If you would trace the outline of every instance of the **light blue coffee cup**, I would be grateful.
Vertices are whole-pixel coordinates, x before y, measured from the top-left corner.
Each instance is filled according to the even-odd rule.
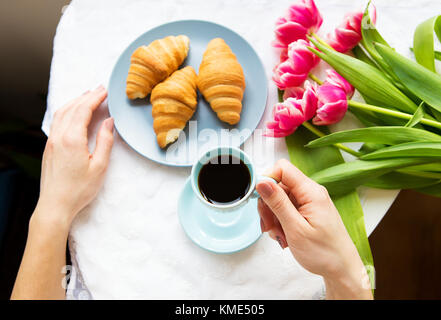
[[[218,211],[232,211],[241,207],[251,199],[260,197],[255,188],[257,183],[266,180],[276,182],[274,179],[264,176],[258,175],[252,162],[248,155],[240,149],[238,148],[228,146],[226,147],[217,147],[204,152],[195,163],[192,168],[191,175],[191,185],[194,193],[201,202],[207,206]],[[200,190],[198,183],[198,179],[200,171],[204,165],[210,162],[213,158],[217,158],[219,156],[231,156],[242,161],[247,167],[250,173],[251,181],[249,189],[245,195],[239,200],[233,203],[223,204],[215,204],[211,203],[204,198]],[[234,181],[230,182],[234,184]]]

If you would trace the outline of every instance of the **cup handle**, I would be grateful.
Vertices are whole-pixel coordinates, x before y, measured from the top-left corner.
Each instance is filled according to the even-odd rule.
[[[277,181],[274,179],[270,177],[259,175],[257,178],[256,186],[259,182],[266,181],[271,181],[277,184]],[[251,198],[258,198],[260,197],[259,193],[255,189],[251,196]]]

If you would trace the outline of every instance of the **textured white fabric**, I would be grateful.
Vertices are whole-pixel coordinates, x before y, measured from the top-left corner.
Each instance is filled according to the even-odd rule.
[[[321,297],[323,292],[322,278],[311,274],[299,266],[288,250],[283,251],[265,235],[254,245],[242,252],[232,255],[216,255],[198,248],[186,237],[178,222],[176,210],[178,196],[190,169],[163,166],[141,157],[117,136],[104,186],[95,201],[78,215],[73,224],[69,239],[74,264],[80,271],[82,278],[71,282],[70,289],[79,288],[69,298],[165,298],[212,299],[216,298],[308,299]],[[52,116],[59,107],[88,89],[108,82],[111,71],[119,55],[130,42],[142,33],[165,22],[184,19],[200,19],[220,23],[236,31],[251,43],[264,63],[270,85],[268,107],[276,102],[276,89],[270,80],[272,68],[277,58],[270,47],[274,22],[292,1],[280,0],[210,0],[166,0],[73,0],[60,21],[54,41],[54,52],[51,71],[47,112],[43,124],[43,129],[48,135]],[[417,23],[441,11],[440,1],[419,1],[382,0],[375,1],[378,11],[378,26],[385,38],[401,52],[408,52],[414,29]],[[369,234],[381,219],[398,192],[361,189],[360,193],[366,217],[367,227]],[[326,33],[339,24],[344,12],[364,7],[367,1],[351,1],[323,0],[316,1],[325,19],[321,33]],[[254,150],[246,143],[247,148],[260,171],[274,163],[273,147],[277,158],[288,157],[284,139],[273,139],[274,143]],[[92,149],[98,123],[109,115],[104,104],[94,118],[90,132]],[[81,291],[81,282],[91,292]],[[268,119],[270,107],[263,118]],[[339,127],[349,126],[347,122]]]

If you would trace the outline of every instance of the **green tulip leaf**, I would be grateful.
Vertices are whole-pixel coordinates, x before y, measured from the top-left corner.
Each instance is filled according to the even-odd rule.
[[[406,127],[401,127],[385,126],[383,127],[374,127],[355,129],[337,132],[325,136],[314,140],[307,144],[306,146],[310,148],[314,148],[332,145],[337,143],[352,142],[361,142],[378,144],[393,145],[409,142],[422,141],[441,141],[441,136],[421,129]]]
[[[397,170],[397,172],[403,173],[414,177],[418,177],[434,179],[441,180],[441,173],[439,172],[432,172],[419,170],[415,170],[409,169],[408,167],[406,168]]]
[[[415,56],[417,62],[432,72],[436,72],[435,63],[434,38],[434,30],[439,40],[441,41],[441,15],[430,18],[418,25],[414,33],[414,45],[413,49]]]
[[[436,158],[441,160],[441,142],[410,142],[384,148],[361,156],[360,159],[367,160],[383,159],[394,158]]]
[[[413,114],[418,108],[416,104],[389,81],[386,77],[384,73],[371,65],[355,58],[338,52],[329,48],[310,37],[309,39],[319,50],[310,47],[309,49],[319,57],[330,65],[342,76],[354,86],[362,95],[368,99],[370,104],[378,105],[394,109]]]
[[[434,162],[434,160],[423,158],[400,158],[396,159],[374,160],[371,161],[361,160],[345,163],[330,167],[315,173],[310,177],[317,182],[325,186],[330,194],[336,196],[346,194],[355,188],[367,182],[372,179],[397,169],[427,163]]]
[[[422,102],[412,117],[405,126],[406,127],[413,127],[418,124],[425,115],[424,106],[424,102]]]
[[[423,171],[428,172],[441,173],[441,162],[437,163],[432,163],[414,166],[408,167],[406,169],[402,169],[400,170],[413,171]]]
[[[441,199],[441,183],[439,183],[432,186],[422,188],[414,189],[417,191],[421,193],[436,197],[440,197]]]
[[[404,86],[394,73],[390,66],[388,65],[377,51],[374,44],[376,43],[380,43],[388,47],[391,47],[384,39],[377,30],[375,26],[370,19],[369,8],[371,2],[369,1],[368,5],[367,5],[363,16],[361,29],[362,39],[359,45],[364,48],[372,59],[371,61],[374,60],[376,65],[385,75],[397,88],[403,92],[411,99],[419,103],[418,99]],[[367,62],[365,57],[362,57],[363,62]],[[355,53],[354,51],[355,56],[360,59],[357,55],[359,52]]]
[[[403,189],[412,189],[425,187],[433,185],[441,182],[441,179],[421,177],[410,174],[398,172],[391,172],[381,176],[368,180],[364,185],[369,187],[381,189],[390,189],[394,190]]]
[[[437,74],[429,70],[415,62],[403,56],[391,49],[381,44],[375,44],[377,50],[391,67],[402,82],[407,88],[436,111],[441,112],[441,77]]]
[[[381,70],[388,74],[389,76],[394,77],[393,72],[381,56],[375,49],[375,43],[380,43],[386,46],[390,47],[388,43],[384,39],[377,30],[370,18],[369,10],[370,0],[364,12],[362,20],[361,31],[362,39],[360,45],[366,50],[369,55],[375,62],[379,66]]]
[[[358,45],[352,49],[352,51],[355,57],[360,60],[376,68],[378,67],[377,65],[372,58],[368,55],[366,53],[363,48],[359,45]]]

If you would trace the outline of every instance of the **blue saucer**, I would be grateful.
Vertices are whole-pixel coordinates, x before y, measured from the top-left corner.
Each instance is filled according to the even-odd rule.
[[[191,186],[190,178],[188,178],[180,195],[178,203],[178,214],[181,225],[189,238],[196,244],[202,248],[212,252],[225,254],[237,252],[248,247],[258,240],[261,235],[260,218],[257,209],[257,198],[250,198],[248,202],[236,210],[226,212],[214,210],[203,204],[195,195]]]

